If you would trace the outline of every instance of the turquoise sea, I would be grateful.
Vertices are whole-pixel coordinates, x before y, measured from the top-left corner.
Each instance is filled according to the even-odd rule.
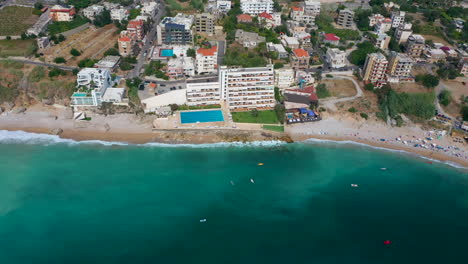
[[[224,144],[200,146],[127,145],[123,144],[79,143],[44,135],[0,131],[0,263],[11,264],[133,263],[201,263],[205,264],[234,263],[345,263],[349,264],[412,263],[468,263],[468,174],[466,170],[404,154],[353,144],[313,142],[288,144],[272,143],[242,145],[238,144]],[[391,240],[391,245],[384,245],[385,240]],[[350,184],[358,184],[359,188],[352,188]]]

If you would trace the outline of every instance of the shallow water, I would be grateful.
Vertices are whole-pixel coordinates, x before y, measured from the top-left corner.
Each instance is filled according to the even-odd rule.
[[[407,155],[348,144],[316,143],[275,144],[260,146],[220,145],[216,147],[114,146],[92,143],[80,144],[44,136],[30,140],[28,134],[1,133],[0,143],[0,263],[16,264],[21,263],[468,263],[468,175],[466,171],[438,163],[428,164],[425,160]],[[392,245],[384,245],[383,240],[392,240]],[[360,188],[352,188],[349,184],[358,184]]]

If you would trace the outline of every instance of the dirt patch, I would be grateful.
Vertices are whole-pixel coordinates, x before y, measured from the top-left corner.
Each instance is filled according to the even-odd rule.
[[[444,45],[452,48],[453,46],[448,43],[447,41],[440,37],[431,35],[421,35],[427,40],[431,40],[435,43],[442,43]]]
[[[460,104],[461,103],[460,98],[462,95],[467,96],[468,96],[468,81],[461,81],[453,80],[449,80],[447,81],[443,81],[443,82],[448,89],[452,94],[452,96],[454,100],[457,104]],[[462,83],[465,82],[465,84]]]
[[[350,97],[356,95],[356,90],[352,81],[348,80],[325,80],[320,83],[325,83],[327,87],[333,97],[343,98],[344,97]]]
[[[34,9],[29,7],[13,6],[7,6],[0,10],[0,35],[5,36],[21,35],[23,33],[38,20],[38,16],[32,13]]]
[[[414,82],[415,83],[394,83],[390,84],[392,88],[393,89],[398,92],[415,93],[426,93],[434,91],[430,89],[429,89],[418,83]]]
[[[81,32],[68,37],[65,41],[48,49],[45,53],[45,62],[52,62],[57,57],[64,57],[67,61],[66,65],[77,65],[80,60],[88,58],[97,59],[101,58],[106,50],[113,47],[117,41],[118,37],[116,33],[117,29],[113,24],[100,28],[91,27]],[[81,52],[81,56],[74,57],[70,54],[70,50],[74,48]]]

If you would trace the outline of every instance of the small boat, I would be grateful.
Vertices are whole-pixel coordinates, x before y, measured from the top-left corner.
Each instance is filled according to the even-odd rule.
[[[380,170],[384,171],[388,169],[386,168],[380,168]]]
[[[250,179],[251,184],[252,183],[255,183],[253,179]]]
[[[206,219],[200,219],[200,222],[203,223],[207,221]]]
[[[358,187],[358,184],[351,184],[351,187],[356,188]]]
[[[230,181],[230,184],[234,186],[236,184],[232,181]]]
[[[263,166],[265,164],[263,163],[258,163],[258,166]]]
[[[389,245],[393,242],[389,240],[385,240],[384,243],[385,245]]]

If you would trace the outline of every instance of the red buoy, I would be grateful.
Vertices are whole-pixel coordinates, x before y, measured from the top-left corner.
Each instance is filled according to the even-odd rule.
[[[385,240],[384,243],[386,245],[390,245],[392,242],[389,240]]]

